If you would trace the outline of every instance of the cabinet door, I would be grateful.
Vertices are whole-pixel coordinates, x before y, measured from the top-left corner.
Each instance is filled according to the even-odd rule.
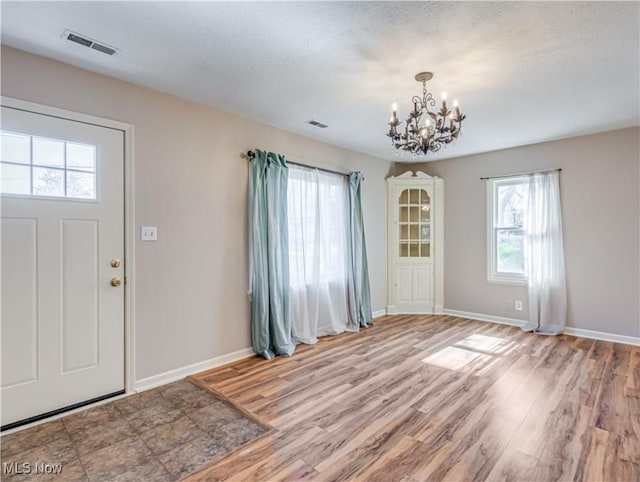
[[[421,312],[420,308],[430,311],[433,307],[433,270],[431,265],[419,266],[421,267],[407,266],[398,266],[396,272],[396,278],[397,282],[396,289],[396,302],[399,307],[413,311]]]

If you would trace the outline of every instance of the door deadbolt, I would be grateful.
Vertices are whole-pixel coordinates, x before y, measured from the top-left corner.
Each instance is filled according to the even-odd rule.
[[[112,259],[110,263],[111,267],[116,268],[118,268],[120,265],[120,260],[118,259]]]

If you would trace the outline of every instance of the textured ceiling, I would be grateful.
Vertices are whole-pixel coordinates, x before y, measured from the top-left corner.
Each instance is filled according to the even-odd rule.
[[[407,113],[411,97],[421,91],[413,77],[418,71],[429,70],[436,74],[428,86],[438,99],[443,89],[458,100],[466,117],[460,140],[437,155],[417,160],[434,160],[631,126],[640,125],[640,2],[185,2],[1,2],[3,44],[209,105],[283,129],[390,160],[396,160],[385,135],[392,101],[398,103],[401,120]],[[111,58],[61,38],[66,28],[121,49]],[[313,118],[330,126],[321,130],[304,123]]]

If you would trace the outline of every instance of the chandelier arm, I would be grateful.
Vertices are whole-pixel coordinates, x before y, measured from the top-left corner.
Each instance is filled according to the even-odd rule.
[[[428,108],[427,105],[430,105],[435,108],[436,102],[433,96],[430,92],[426,92],[426,96],[425,94],[424,99],[425,108],[428,112]]]

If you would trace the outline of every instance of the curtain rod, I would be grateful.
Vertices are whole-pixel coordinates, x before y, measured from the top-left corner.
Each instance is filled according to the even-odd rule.
[[[533,174],[538,174],[550,172],[558,172],[563,170],[560,168],[556,168],[558,169],[553,169],[537,171],[528,172],[515,174],[487,177],[481,177],[480,180],[485,180],[505,178],[514,177],[518,177]]]
[[[342,176],[347,177],[350,175],[347,173],[341,172],[327,169],[291,161],[287,160],[287,164],[290,164],[302,167],[319,170],[324,172]],[[255,159],[256,154],[252,151],[248,151],[246,155],[249,160]],[[364,176],[363,179],[364,181]]]

